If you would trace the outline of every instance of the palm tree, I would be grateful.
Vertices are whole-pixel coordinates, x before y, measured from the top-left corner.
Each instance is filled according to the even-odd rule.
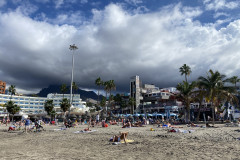
[[[8,100],[7,104],[6,102],[4,106],[5,106],[8,112],[9,113],[13,115],[12,117],[12,121],[13,123],[13,118],[15,114],[21,110],[21,108],[14,103],[16,102],[14,102],[10,100],[9,102]]]
[[[227,100],[234,101],[235,101],[236,97],[232,94],[233,90],[233,88],[231,87],[226,87],[225,88],[224,83],[226,80],[224,80],[226,76],[219,73],[218,71],[214,72],[211,70],[209,70],[206,77],[201,76],[198,78],[199,82],[199,85],[205,89],[206,91],[207,96],[206,100],[210,102],[211,103],[212,113],[212,120],[213,126],[215,123],[215,109],[219,104],[220,103]]]
[[[122,110],[122,115],[123,113],[123,109],[127,107],[127,104],[125,100],[122,100],[120,104],[120,106]]]
[[[180,71],[181,75],[185,75],[185,81],[188,82],[187,79],[187,75],[188,77],[191,73],[192,72],[190,67],[188,65],[184,64],[183,66],[179,68],[179,73]]]
[[[9,91],[11,95],[10,101],[12,99],[12,95],[15,95],[16,93],[15,85],[11,85],[10,87],[9,85]]]
[[[108,82],[109,86],[109,95],[110,93],[109,98],[109,103],[110,105],[112,98],[113,100],[112,91],[115,90],[116,90],[116,86],[114,82],[114,80],[109,80],[109,84]]]
[[[185,81],[181,82],[183,83],[178,83],[177,87],[176,87],[179,92],[180,92],[178,96],[180,98],[181,98],[185,105],[187,115],[186,118],[186,122],[189,122],[190,118],[190,103],[192,99],[192,94],[193,90],[196,86],[196,82],[193,81],[192,83],[189,83]]]
[[[66,111],[68,111],[71,105],[70,106],[70,102],[67,98],[63,98],[61,101],[60,106],[61,108],[64,113],[64,117],[66,117]]]
[[[104,89],[106,93],[106,101],[108,98],[107,99],[107,95],[110,91],[110,86],[109,81],[107,81],[103,83],[104,85]],[[108,99],[108,104],[109,104],[109,100]],[[106,110],[107,112],[107,107]]]
[[[73,89],[73,95],[74,98],[74,94],[75,92],[74,91],[77,91],[78,89],[78,87],[74,81],[72,85]]]
[[[206,90],[200,86],[198,86],[198,89],[199,90],[193,91],[193,100],[198,102],[199,104],[198,112],[196,120],[196,122],[199,122],[199,119],[202,106],[204,100],[207,95],[206,94]],[[198,85],[198,83],[196,84]]]
[[[134,107],[136,103],[134,98],[132,97],[129,98],[129,103],[128,103],[131,107],[131,114],[135,113],[134,112]]]
[[[95,83],[98,87],[98,101],[97,102],[99,106],[99,94],[100,86],[103,85],[103,82],[99,76],[95,81]]]
[[[63,94],[63,99],[64,97],[64,92],[65,94],[68,90],[67,86],[65,85],[67,84],[62,84],[60,89],[62,94]]]
[[[106,98],[104,96],[100,102],[100,105],[102,108],[106,106]]]
[[[234,84],[235,89],[237,89],[237,82],[240,82],[240,78],[239,80],[238,76],[234,76],[225,80],[227,81],[225,82],[229,82],[233,84]]]
[[[47,100],[44,104],[44,108],[48,115],[50,115],[51,111],[52,112],[54,108],[53,100]]]

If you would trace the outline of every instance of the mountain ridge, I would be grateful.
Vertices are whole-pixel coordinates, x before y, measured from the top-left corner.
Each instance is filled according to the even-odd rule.
[[[61,85],[50,85],[46,88],[44,88],[39,91],[40,92],[35,95],[38,95],[40,97],[48,97],[46,96],[50,93],[54,93],[63,94],[61,91]],[[94,91],[87,91],[80,89],[73,91],[74,94],[80,94],[80,98],[83,100],[85,100],[89,98],[96,100],[98,99],[98,96]],[[65,94],[69,94],[70,90],[70,88],[68,85],[67,89],[68,87],[68,92],[64,93]],[[103,96],[101,95],[99,97],[100,98]]]

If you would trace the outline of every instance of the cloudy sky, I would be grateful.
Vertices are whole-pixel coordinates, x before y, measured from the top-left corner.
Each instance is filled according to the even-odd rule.
[[[72,63],[71,58],[72,53],[69,49],[69,44],[75,44],[79,47],[75,54],[75,64],[74,81],[82,88],[95,89],[94,81],[99,76],[105,81],[112,79],[116,81],[117,91],[129,92],[129,80],[131,76],[139,75],[143,83],[155,84],[160,87],[176,86],[177,83],[182,81],[184,77],[179,74],[179,67],[186,63],[192,68],[191,80],[195,80],[198,76],[203,75],[210,69],[217,70],[228,76],[240,75],[240,0],[235,0],[0,0],[0,80],[6,81],[8,85],[13,84],[22,92],[37,92],[41,89],[51,84],[70,84]]]

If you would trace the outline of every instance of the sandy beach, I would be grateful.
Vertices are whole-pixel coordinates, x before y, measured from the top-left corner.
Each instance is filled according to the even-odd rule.
[[[45,125],[44,127],[47,131],[25,133],[22,131],[17,131],[7,132],[7,126],[0,126],[0,135],[1,139],[0,148],[0,159],[4,159],[8,160],[15,159],[41,159],[45,160],[52,159],[79,159],[83,160],[92,159],[142,159],[219,159],[240,159],[240,140],[236,139],[236,138],[240,137],[240,127],[225,127],[224,124],[220,124],[215,128],[209,128],[189,127],[183,126],[185,130],[195,130],[190,133],[169,133],[166,128],[158,128],[152,125],[147,125],[146,127],[130,128],[121,128],[121,126],[111,126],[107,128],[98,127],[90,128],[97,131],[89,133],[73,133],[82,130],[88,126],[82,125],[65,130],[53,130],[56,129],[60,129],[62,126],[51,126]],[[111,142],[109,140],[111,136],[119,134],[120,131],[128,131],[129,133],[128,139],[134,140],[133,143],[115,145]],[[150,131],[150,128],[154,128],[156,131]]]

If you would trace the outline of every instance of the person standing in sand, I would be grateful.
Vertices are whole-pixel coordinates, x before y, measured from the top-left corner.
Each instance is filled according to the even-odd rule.
[[[99,124],[99,120],[100,118],[98,113],[96,116],[96,126],[100,125]]]
[[[31,122],[30,120],[30,117],[28,117],[25,121],[25,131],[27,134],[27,131],[31,128],[29,127]]]

